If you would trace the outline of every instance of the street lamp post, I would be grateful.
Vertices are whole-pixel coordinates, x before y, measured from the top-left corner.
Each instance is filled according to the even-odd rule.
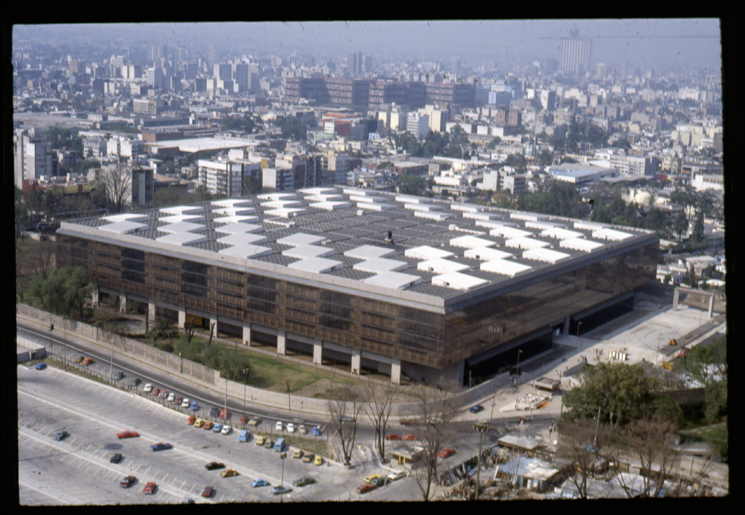
[[[54,329],[54,325],[51,321],[52,318],[50,313],[49,320],[50,318],[49,331],[50,353],[50,355],[53,355],[53,342],[51,334]]]
[[[580,342],[579,338],[580,326],[582,325],[582,321],[578,321],[577,326],[577,348],[579,351]]]
[[[517,355],[516,375],[517,376],[519,376],[519,363],[520,355],[522,352],[522,350],[518,350]]]
[[[474,430],[478,431],[480,436],[479,441],[479,448],[478,459],[477,472],[476,489],[476,493],[475,500],[478,500],[480,495],[480,476],[481,462],[482,448],[483,434],[491,429],[491,425],[487,423],[477,422],[473,424]]]
[[[283,500],[284,488],[283,484],[284,468],[284,463],[286,456],[287,458],[287,453],[283,453],[279,455],[282,462],[281,485],[282,491],[280,494],[280,501],[282,504]]]
[[[245,416],[246,414],[246,398],[247,380],[250,369],[246,368],[242,371],[244,375],[244,395],[243,410]]]
[[[63,340],[64,348],[63,361],[65,373],[67,371],[66,362],[67,347],[66,342],[66,324],[69,317],[64,315],[63,320],[63,325],[64,335]]]

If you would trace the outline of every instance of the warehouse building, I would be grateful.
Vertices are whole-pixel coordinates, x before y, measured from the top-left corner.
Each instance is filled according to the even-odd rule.
[[[349,363],[351,372],[367,369],[390,375],[394,384],[407,377],[442,383],[495,373],[506,361],[512,363],[519,346],[524,358],[551,348],[553,334],[585,332],[633,308],[634,289],[655,278],[659,240],[652,232],[551,216],[339,186],[320,187],[63,222],[57,233],[59,266],[85,266],[100,293],[118,296],[123,309],[128,302],[147,303],[151,317],[158,310],[170,309],[182,328],[189,320],[202,320],[205,328],[214,323],[219,334],[239,336],[245,344],[276,345],[278,355],[290,349],[310,355],[319,366],[326,360]]]

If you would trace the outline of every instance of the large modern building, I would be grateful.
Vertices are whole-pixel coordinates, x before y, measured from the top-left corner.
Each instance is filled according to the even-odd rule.
[[[408,377],[442,384],[490,374],[512,363],[519,349],[524,358],[550,348],[554,333],[580,334],[632,309],[635,289],[655,279],[659,242],[653,232],[544,215],[338,186],[321,187],[63,222],[57,233],[59,265],[84,266],[100,294],[119,296],[122,309],[130,302],[147,303],[150,312],[169,310],[182,328],[190,319],[215,324],[219,334],[237,336],[245,344],[275,345],[278,355],[290,349],[312,356],[314,363],[348,362],[351,370],[369,369],[390,375],[395,384]]]

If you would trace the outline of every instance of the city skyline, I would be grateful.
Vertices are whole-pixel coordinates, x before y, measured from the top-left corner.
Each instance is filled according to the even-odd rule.
[[[533,60],[560,58],[561,40],[576,31],[579,37],[593,39],[593,65],[602,62],[612,66],[669,67],[701,67],[712,70],[721,68],[721,36],[718,18],[697,19],[561,20],[471,20],[308,22],[147,23],[17,25],[13,27],[13,49],[30,44],[63,42],[69,46],[92,44],[115,51],[118,46],[161,44],[197,48],[206,53],[208,46],[215,45],[226,58],[244,53],[307,54],[326,54],[340,60],[352,51],[393,59],[416,60],[445,60],[457,58],[464,62],[528,63]]]

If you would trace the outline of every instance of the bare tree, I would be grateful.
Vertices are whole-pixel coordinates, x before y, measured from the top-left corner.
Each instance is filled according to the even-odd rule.
[[[589,482],[596,474],[604,471],[608,463],[612,461],[613,447],[608,444],[608,433],[609,429],[606,424],[598,425],[594,421],[582,420],[570,422],[560,422],[560,442],[556,457],[566,459],[566,464],[562,471],[567,476],[570,483],[577,489],[580,498],[586,499],[588,494]]]
[[[332,424],[336,429],[334,436],[338,437],[345,465],[350,465],[352,452],[356,440],[357,420],[362,408],[362,404],[357,401],[356,395],[345,389],[337,399],[327,401],[327,408]]]
[[[424,501],[432,500],[434,496],[438,478],[439,459],[438,454],[448,442],[454,438],[452,422],[457,414],[457,407],[453,399],[453,395],[449,393],[438,399],[430,389],[424,389],[419,392],[414,415],[418,418],[414,425],[419,445],[423,450],[420,462],[415,469],[415,477]]]
[[[395,392],[393,388],[387,387],[380,391],[376,384],[370,381],[364,382],[365,401],[364,410],[371,422],[375,430],[376,448],[377,446],[381,461],[385,461],[385,435],[389,418],[391,414]]]
[[[625,440],[624,450],[627,455],[636,459],[639,463],[641,470],[641,481],[640,488],[635,488],[626,477],[620,474],[616,476],[619,483],[629,497],[641,496],[655,498],[659,496],[664,487],[665,479],[672,475],[680,459],[679,453],[670,445],[669,438],[678,429],[668,421],[657,419],[641,419],[629,423],[622,429],[621,434]]]
[[[115,212],[120,212],[130,191],[132,179],[132,170],[122,164],[118,164],[113,167],[101,172],[100,179],[102,183],[107,200]]]

